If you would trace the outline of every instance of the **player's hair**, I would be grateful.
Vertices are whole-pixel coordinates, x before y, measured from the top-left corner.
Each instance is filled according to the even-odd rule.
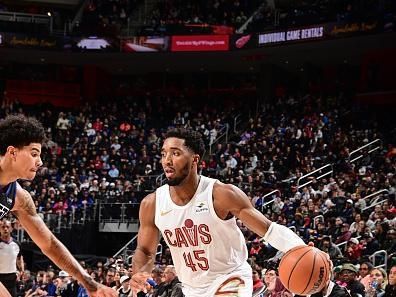
[[[173,137],[175,138],[184,139],[185,141],[184,145],[191,150],[194,154],[198,154],[201,158],[203,155],[205,150],[205,146],[202,137],[201,133],[198,132],[190,129],[180,128],[171,128],[171,129],[167,131],[165,138],[169,138]]]
[[[28,145],[32,143],[38,143],[43,144],[45,137],[45,132],[42,124],[36,119],[32,117],[27,117],[22,114],[15,115],[9,115],[4,119],[0,121],[0,155],[5,155],[8,146],[13,146],[17,148],[21,148]]]

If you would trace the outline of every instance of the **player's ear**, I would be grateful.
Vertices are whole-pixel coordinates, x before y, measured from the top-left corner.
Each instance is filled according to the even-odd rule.
[[[194,163],[198,164],[200,160],[200,156],[198,154],[194,154],[193,157],[193,163]]]
[[[13,159],[14,157],[15,159],[17,152],[17,148],[13,146],[8,146],[7,149],[7,153],[9,153]]]

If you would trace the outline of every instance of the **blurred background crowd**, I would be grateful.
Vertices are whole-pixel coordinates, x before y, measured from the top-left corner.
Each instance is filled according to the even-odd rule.
[[[393,114],[395,104],[394,47],[388,48],[382,42],[392,39],[396,12],[396,0],[325,1],[268,1],[85,0],[73,5],[0,0],[0,119],[15,112],[35,117],[43,123],[47,137],[42,156],[44,164],[34,181],[19,181],[34,199],[37,211],[49,227],[79,259],[81,264],[96,280],[119,291],[119,297],[130,297],[129,281],[135,240],[116,253],[136,233],[139,205],[143,197],[166,182],[160,164],[160,152],[165,133],[170,127],[183,127],[201,132],[206,150],[200,161],[199,173],[239,187],[247,194],[253,206],[272,220],[293,230],[305,241],[328,253],[334,265],[334,281],[350,290],[352,297],[396,297],[396,126]],[[309,43],[293,44],[230,53],[182,53],[158,53],[133,59],[122,57],[122,65],[108,53],[66,53],[64,64],[55,57],[55,51],[41,52],[33,48],[12,49],[17,58],[3,58],[12,52],[3,52],[2,30],[15,33],[30,32],[39,37],[50,32],[40,23],[17,22],[16,14],[25,17],[50,16],[53,36],[116,36],[134,33],[141,35],[202,34],[223,34],[246,33],[246,43],[257,32],[292,29],[326,23],[351,38],[318,41],[316,48]],[[19,244],[17,297],[42,296],[87,297],[85,289],[65,271],[61,271],[47,260],[36,258],[38,252],[16,219],[10,215],[0,224],[1,244],[9,241],[11,235]],[[278,265],[282,255],[238,221],[245,238],[253,271],[254,296],[286,297],[291,295],[278,279]],[[152,277],[138,296],[183,296],[166,242],[160,241]],[[66,89],[77,85],[79,100],[38,100],[41,89],[29,92],[27,85],[38,86],[43,81],[56,96],[57,84]],[[379,40],[361,37],[371,26],[378,26]],[[140,58],[150,70],[139,68]],[[217,68],[235,65],[232,71]],[[351,39],[368,48],[359,49]],[[61,95],[71,95],[62,89]],[[105,229],[111,223],[114,229]]]

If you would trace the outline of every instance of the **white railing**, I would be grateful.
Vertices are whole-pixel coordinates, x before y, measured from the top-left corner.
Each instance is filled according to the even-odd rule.
[[[322,174],[318,176],[314,176],[315,179],[318,180],[328,175],[332,175],[333,171],[333,165],[331,164],[327,164],[318,169],[315,170],[297,179],[297,189],[303,188],[305,186],[310,184],[314,180],[310,180],[301,185],[300,184],[301,180],[307,179],[309,177],[313,175],[318,172]],[[323,173],[322,172],[327,168],[331,169],[327,171]]]
[[[225,135],[225,141],[227,144],[228,140],[229,125],[227,122],[218,132],[218,137],[209,143],[209,154],[211,157],[212,153],[212,149],[213,145],[220,141],[220,139],[224,137]]]
[[[101,202],[99,206],[99,223],[103,224],[104,223],[133,223],[138,221],[139,215],[139,211],[140,203],[123,203],[113,202],[115,203],[107,202]]]
[[[370,198],[378,196],[384,193],[387,194],[389,194],[389,190],[385,189],[381,189],[383,190],[380,190],[371,194],[368,195],[361,199],[366,200]]]
[[[236,33],[240,34],[244,33],[244,32],[247,28],[249,24],[250,23],[251,23],[255,16],[263,10],[267,5],[267,1],[264,1],[253,13],[240,28],[236,30]]]
[[[132,243],[137,239],[137,235],[134,237],[112,257],[114,258],[122,254],[123,256],[124,262],[125,260],[130,267],[132,265],[133,253],[132,254],[128,256],[128,251],[133,251],[127,248]],[[157,245],[156,256],[162,254],[163,250],[163,246],[160,243]]]
[[[262,202],[261,211],[262,212],[264,211],[264,207],[268,205],[273,203],[275,199],[273,199],[265,203],[264,202],[265,198],[270,196],[273,195],[278,192],[279,194],[279,196],[281,196],[281,192],[280,191],[276,189],[277,190],[274,190],[269,193],[268,193],[261,198]]]
[[[34,14],[15,12],[9,12],[1,11],[0,14],[0,20],[2,21],[15,22],[32,23],[41,24],[47,24],[50,31],[51,33],[53,29],[53,20],[52,16],[40,14]]]
[[[68,28],[69,32],[72,32],[74,27],[75,27],[77,23],[81,23],[83,16],[85,10],[88,5],[89,0],[83,0],[83,2],[81,3],[79,8],[76,14],[71,22],[69,22],[69,26]]]
[[[133,186],[137,188],[135,189],[140,192],[141,191],[151,192],[151,191],[155,190],[158,186],[157,182],[160,175],[138,175],[134,181],[133,184]]]
[[[344,241],[338,244],[335,245],[338,247],[340,247],[347,244],[349,241]],[[358,236],[353,238],[358,239],[362,237],[360,236]]]
[[[234,133],[237,133],[237,129],[236,129],[238,124],[242,121],[238,119],[241,117],[241,114],[239,114],[235,116],[234,119],[234,125],[233,129]]]
[[[380,250],[375,252],[369,257],[374,267],[379,268],[383,267],[386,271],[387,269],[387,265],[388,255],[386,250]],[[377,257],[375,256],[381,256],[379,255],[383,255],[384,263],[382,264],[377,265]]]
[[[388,201],[388,199],[383,199],[385,200],[377,201],[375,202],[371,204],[371,205],[364,208],[363,207],[363,211],[364,211],[376,206],[377,205],[379,205],[385,202],[386,201]]]
[[[129,241],[118,251],[113,255],[113,258],[115,258],[121,254],[122,252],[125,260],[126,258],[126,252],[129,245],[133,243],[133,242],[137,240],[138,235],[137,234]]]
[[[316,226],[316,219],[317,219],[321,218],[323,223],[324,221],[324,216],[322,215],[318,215],[314,217],[313,222],[313,227],[315,230]]]
[[[363,152],[367,147],[368,149],[367,155],[381,148],[381,140],[379,139],[377,139],[349,153],[348,159],[350,163],[352,163],[360,159],[364,156]],[[369,148],[370,146],[374,146],[373,148]]]

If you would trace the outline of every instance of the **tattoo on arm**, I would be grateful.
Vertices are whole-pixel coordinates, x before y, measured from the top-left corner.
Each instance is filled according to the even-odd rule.
[[[78,262],[61,242],[56,238],[37,214],[35,205],[29,193],[25,191],[24,194],[19,196],[18,207],[13,212],[21,221],[22,225],[26,224],[25,228],[33,240],[38,245],[45,255],[49,258],[58,266],[63,270],[67,271],[71,275],[81,282],[88,291],[93,292],[98,289],[98,283],[93,280],[91,276],[87,274]]]
[[[21,204],[21,208],[25,210],[29,215],[33,215],[33,216],[37,214],[35,205],[33,201],[33,200],[29,194],[25,191],[23,197],[22,203]]]

